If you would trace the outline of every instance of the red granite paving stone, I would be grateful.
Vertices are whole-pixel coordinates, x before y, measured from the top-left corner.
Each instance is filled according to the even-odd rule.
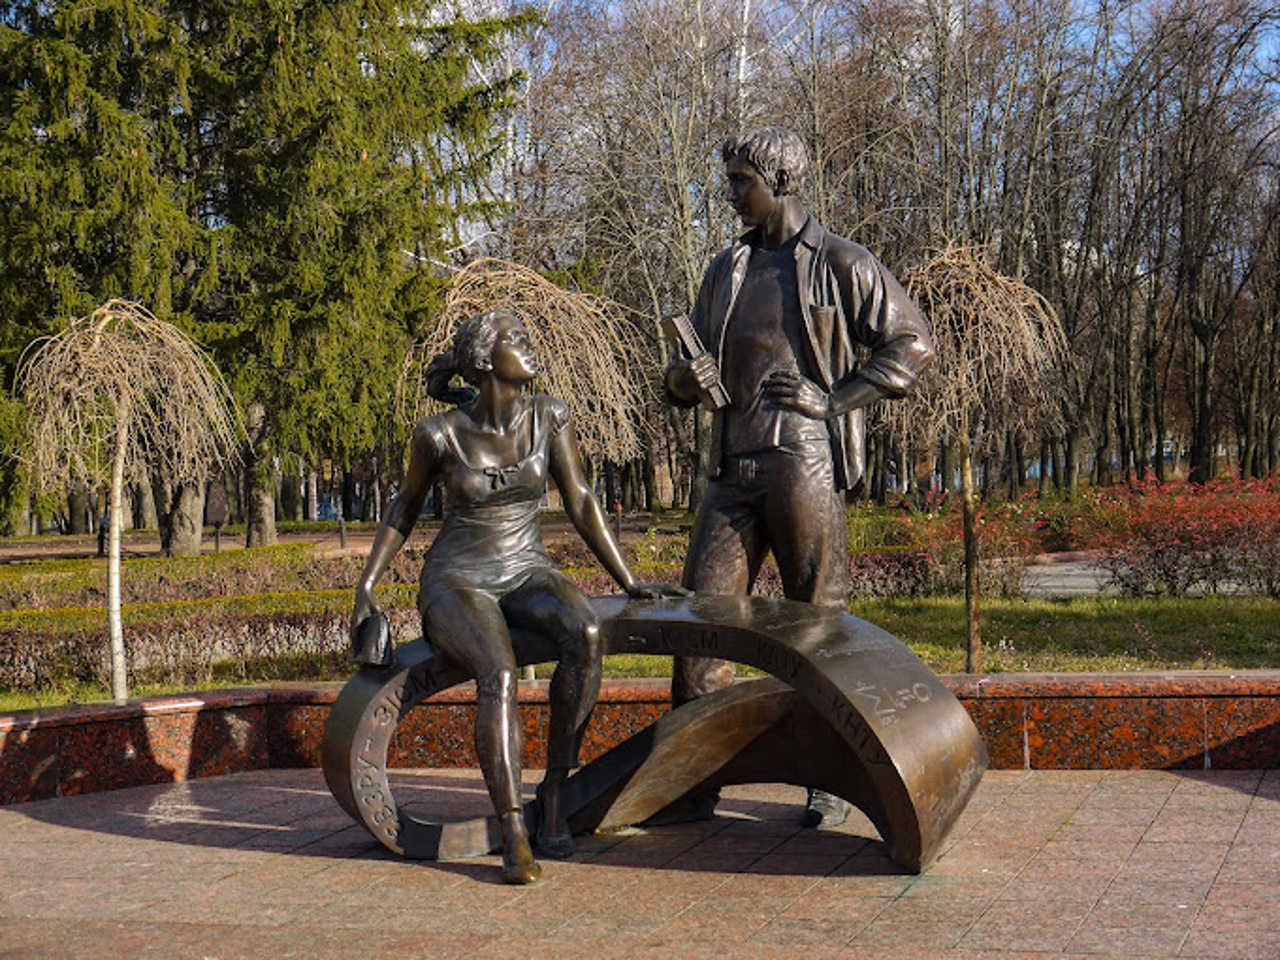
[[[867,941],[855,940],[846,948],[823,942],[802,945],[774,939],[765,929],[787,930],[778,920],[814,921],[813,941],[835,939],[839,924],[869,922],[893,904],[919,908],[945,902],[984,912],[984,918],[998,919],[1000,908],[1010,903],[1023,909],[1026,921],[1043,934],[1039,912],[1044,906],[1033,901],[993,901],[994,892],[1002,889],[999,875],[981,874],[976,856],[988,855],[987,869],[1003,870],[1018,849],[1026,859],[1017,879],[1025,883],[1038,871],[1063,871],[1062,878],[1095,876],[1097,872],[1125,872],[1090,919],[1106,919],[1097,911],[1114,906],[1120,919],[1106,921],[1119,928],[1136,926],[1135,910],[1146,908],[1139,897],[1116,899],[1124,884],[1140,885],[1143,874],[1133,867],[1146,862],[1165,872],[1175,865],[1209,857],[1209,867],[1195,863],[1194,871],[1204,871],[1223,863],[1225,844],[1137,843],[1130,860],[1115,866],[1109,861],[1090,867],[1089,861],[1042,857],[1028,846],[1035,831],[1026,826],[1014,844],[993,839],[988,843],[967,843],[952,864],[963,861],[972,874],[948,876],[931,871],[920,877],[901,874],[884,856],[881,843],[867,856],[851,856],[834,877],[793,873],[772,874],[680,869],[670,864],[650,869],[632,869],[597,863],[597,853],[566,863],[547,862],[548,879],[534,888],[511,889],[497,882],[497,857],[486,857],[461,865],[405,864],[375,846],[357,862],[293,853],[266,853],[99,834],[69,826],[69,836],[89,835],[88,845],[108,851],[123,862],[140,859],[137,849],[173,850],[162,868],[138,871],[141,890],[175,866],[183,851],[194,857],[190,868],[196,872],[203,861],[218,865],[227,881],[226,871],[242,872],[255,865],[268,869],[294,861],[319,866],[291,880],[288,869],[280,871],[276,905],[283,913],[266,918],[275,925],[257,928],[273,935],[285,929],[304,936],[309,927],[324,925],[326,905],[340,903],[342,909],[330,912],[329,923],[350,924],[355,931],[364,907],[416,934],[415,944],[429,943],[434,938],[494,937],[506,926],[517,927],[522,910],[530,919],[524,934],[543,947],[559,944],[558,960],[578,955],[578,948],[608,942],[610,953],[590,952],[593,960],[606,956],[768,956],[764,948],[790,956],[868,956],[857,948]],[[570,938],[559,913],[583,916],[594,910],[603,919],[615,914],[663,918],[682,908],[671,901],[681,887],[689,890],[686,901],[698,910],[715,910],[718,889],[732,884],[749,895],[730,899],[756,901],[769,898],[764,885],[784,883],[767,908],[778,912],[764,923],[756,939],[719,942],[699,932],[683,931],[682,936],[658,935],[641,925],[603,940],[593,940],[588,926]],[[943,946],[949,931],[931,925],[938,917],[923,915],[925,943],[898,943],[883,956],[1010,956],[1010,942],[994,949],[965,940],[960,951]],[[176,887],[175,909],[198,918],[198,909],[226,924],[234,922],[198,896],[199,889],[187,897]],[[984,829],[998,836],[1003,821],[1018,822],[1031,810],[992,803]],[[171,816],[183,805],[154,793],[147,796],[147,805],[131,800],[128,808],[138,814],[167,805]],[[1145,954],[1141,942],[1132,946],[1118,934],[1108,956]],[[241,880],[244,898],[270,895],[269,883],[248,884]],[[1091,927],[1085,923],[1073,943],[1083,951],[1090,946]],[[398,905],[415,899],[433,905],[428,914]],[[614,849],[647,839],[661,830],[617,840]],[[843,875],[847,868],[864,870],[870,867],[891,871],[880,875]],[[281,820],[296,814],[297,807],[286,804],[276,808]],[[58,809],[73,810],[85,797],[54,804]],[[1269,923],[1271,915],[1252,910],[1256,923]],[[613,889],[620,877],[634,878],[624,889]],[[340,867],[350,871],[347,876],[323,877]],[[1107,875],[1096,881],[1096,892],[1106,891]],[[312,777],[310,790],[319,782],[316,771],[299,771]],[[460,784],[479,782],[473,770]],[[751,865],[767,864],[770,855],[763,855]],[[7,854],[0,832],[0,861]],[[1225,890],[1219,903],[1228,903],[1231,891]],[[690,845],[698,844],[700,835],[685,838]],[[592,884],[591,873],[599,874],[599,883]],[[910,923],[910,913],[903,913],[903,924]],[[359,828],[349,827],[345,832],[359,834]],[[897,889],[884,889],[885,882],[895,884]],[[175,885],[183,874],[172,873]],[[1203,790],[1206,784],[1197,782],[1193,788]],[[109,813],[108,805],[94,808]]]
[[[1111,862],[1118,865],[1127,860],[1137,846],[1137,841],[1117,841],[1113,843],[1102,841],[1084,842],[1060,841],[1051,837],[1037,855],[1046,859],[1087,860],[1093,862]]]
[[[1011,881],[1000,894],[998,900],[1006,902],[1057,902],[1091,906],[1097,902],[1101,890],[1105,888],[1105,880],[1101,885],[1097,879],[1070,877],[1029,880],[1019,877]]]
[[[1216,818],[1228,816],[1241,819],[1246,815],[1251,806],[1253,798],[1251,794],[1233,791],[1229,791],[1221,795],[1214,795],[1201,790],[1190,791],[1176,790],[1161,812],[1162,816],[1204,817],[1207,813]]]
[[[890,904],[855,935],[849,945],[855,949],[880,953],[901,948],[925,947],[944,949],[956,948],[986,908],[986,904],[960,901],[912,902],[899,900]]]
[[[688,848],[656,847],[644,847],[622,844],[598,853],[590,854],[590,862],[596,865],[614,868],[639,869],[658,868],[673,864],[676,859],[684,854]],[[713,872],[711,867],[707,867],[709,872]]]
[[[1128,925],[1119,927],[1105,925],[1090,918],[1066,945],[1065,952],[1071,954],[1093,954],[1113,958],[1120,954],[1129,956],[1170,957],[1175,955],[1189,934],[1190,918],[1181,924]]]
[[[1255,849],[1262,850],[1280,848],[1280,824],[1272,824],[1268,823],[1263,825],[1246,821],[1241,827],[1240,835],[1248,837],[1250,845]]]
[[[967,860],[946,860],[935,863],[929,869],[929,875],[941,879],[980,880],[1004,883],[1008,883],[1024,870],[1029,858],[1025,856],[1020,856],[1002,860],[978,857]]]
[[[1197,907],[1204,901],[1212,883],[1212,878],[1205,879],[1190,877],[1176,880],[1154,880],[1148,881],[1137,879],[1115,880],[1106,890],[1100,902],[1106,905],[1121,905],[1126,907],[1143,906],[1165,906],[1177,908]]]
[[[1165,927],[1187,931],[1198,914],[1198,908],[1194,906],[1126,903],[1110,903],[1103,899],[1087,917],[1088,924],[1116,930],[1129,928],[1150,929]]]
[[[825,881],[793,899],[781,911],[779,917],[800,920],[838,918],[857,923],[867,923],[882,912],[895,898],[887,896],[873,896]]]
[[[848,859],[847,855],[828,856],[819,854],[789,854],[775,851],[767,854],[745,868],[746,873],[768,875],[781,878],[788,877],[820,877],[833,873]]]
[[[1121,868],[1114,879],[1118,882],[1128,881],[1149,882],[1171,882],[1179,880],[1191,880],[1199,882],[1211,882],[1219,873],[1223,860],[1221,848],[1217,848],[1217,853],[1197,859],[1150,858],[1139,857],[1136,852]]]
[[[764,898],[783,906],[818,885],[822,880],[823,874],[776,875],[748,872],[731,875],[715,889],[715,896],[736,900],[741,899]]]
[[[908,874],[887,858],[869,858],[853,857],[846,861],[829,876],[829,880],[841,881],[846,888],[865,896],[898,896],[914,881],[914,875]]]
[[[1259,862],[1265,863],[1280,861],[1280,843],[1269,841],[1259,842],[1246,826],[1242,830],[1241,836],[1227,850],[1225,859],[1234,865],[1242,863]]]
[[[1228,906],[1250,909],[1274,910],[1277,905],[1277,890],[1274,885],[1250,883],[1246,882],[1219,881],[1214,883],[1207,897],[1206,906],[1212,908]]]
[[[1132,806],[1097,806],[1087,802],[1071,814],[1071,823],[1072,827],[1093,827],[1097,828],[1147,826],[1153,821],[1162,809],[1162,805],[1156,805],[1136,807]]]
[[[888,960],[992,960],[993,953],[989,951],[960,948],[952,949],[943,949],[935,947],[900,947],[883,956]],[[1028,952],[1002,950],[997,955],[1000,960],[1045,960],[1046,953],[1040,951]],[[836,953],[829,960],[867,960],[867,953],[847,949]],[[1113,960],[1125,960],[1125,958],[1113,958]]]
[[[635,936],[655,931],[700,903],[699,897],[676,896],[657,897],[649,896],[643,899],[601,902],[597,900],[587,909],[563,916],[563,933],[570,937],[597,937],[625,933]],[[513,915],[512,922],[518,924],[521,919]]]
[[[1223,817],[1189,816],[1182,814],[1163,815],[1156,820],[1143,837],[1144,841],[1154,843],[1164,842],[1197,843],[1231,843],[1237,835],[1243,819],[1243,815],[1224,812]]]
[[[775,834],[760,834],[750,831],[731,827],[702,840],[698,845],[698,850],[703,853],[766,853],[777,849],[782,842],[782,838]]]
[[[760,854],[756,853],[739,854],[728,852],[704,852],[696,847],[689,851],[678,855],[662,865],[671,869],[686,870],[704,870],[714,872],[725,872],[736,873],[744,870],[759,859]]]
[[[1198,841],[1180,842],[1155,841],[1144,838],[1133,851],[1128,863],[1135,864],[1161,862],[1186,862],[1191,861],[1206,864],[1213,864],[1215,869],[1222,864],[1232,846],[1227,842],[1204,842]]]
[[[1054,815],[1065,817],[1080,806],[1091,794],[1091,784],[1083,784],[1074,788],[1069,784],[1062,784],[1060,788],[1039,786],[1033,787],[1024,787],[1012,793],[1003,800],[999,809],[1006,815],[1013,815],[1020,811],[1025,811],[1030,815],[1045,816]]]
[[[1250,820],[1259,823],[1280,822],[1280,800],[1263,797],[1255,794],[1252,798],[1246,817]]]
[[[1037,855],[1022,870],[1017,877],[1018,881],[1027,882],[1066,880],[1089,880],[1097,883],[1099,893],[1116,875],[1125,861],[1111,858],[1097,861],[1074,859],[1053,858]]]
[[[566,884],[562,881],[572,872],[572,866],[556,861],[543,861],[543,881],[526,889],[519,898],[506,901],[497,909],[525,909],[547,913],[558,913],[564,916],[570,916],[602,907],[613,891],[587,885]],[[611,908],[616,911],[620,905],[616,901]]]
[[[1255,793],[1264,776],[1265,768],[1223,769],[1212,768],[1206,769],[1182,771],[1176,774],[1179,792],[1200,791],[1208,795],[1220,795],[1233,792]]]
[[[158,893],[138,884],[126,885],[108,881],[99,881],[76,878],[45,881],[36,888],[28,888],[20,894],[10,895],[6,894],[4,912],[11,915],[29,917],[56,916],[70,923],[75,923],[83,920],[125,918],[159,897]]]
[[[775,852],[782,854],[814,854],[834,856],[838,855],[847,856],[855,854],[871,842],[869,837],[824,831],[802,831],[789,836],[780,843]]]
[[[1280,801],[1280,770],[1276,769],[1265,770],[1256,792],[1256,796],[1260,798],[1276,800]]]
[[[1118,824],[1101,825],[1097,824],[1079,824],[1074,817],[1053,835],[1053,843],[1122,843],[1128,846],[1136,845],[1144,836],[1150,828],[1150,824],[1146,822],[1126,825]]]
[[[1225,883],[1256,883],[1280,886],[1280,859],[1253,860],[1235,859],[1229,854],[1218,875],[1218,881]]]
[[[773,943],[799,949],[826,946],[842,946],[847,943],[866,926],[866,922],[851,921],[845,918],[799,919],[784,917],[775,917],[749,938],[751,943]]]
[[[917,877],[902,894],[903,900],[974,900],[986,902],[994,902],[1011,882],[1006,877],[947,877],[929,872]]]
[[[780,912],[773,904],[755,899],[733,899],[717,897],[710,901],[699,901],[661,926],[656,933],[664,939],[678,941],[711,941],[727,944],[745,942]]]
[[[1067,901],[1002,901],[994,904],[982,915],[964,937],[961,945],[969,949],[1004,951],[1038,951],[1061,952],[1080,928],[1089,911],[1088,906]]]
[[[1019,792],[1025,794],[1043,794],[1047,796],[1062,796],[1088,793],[1111,775],[1109,771],[1093,768],[1083,769],[1054,768],[1037,772],[1035,777],[1026,777]]]
[[[1131,790],[1124,786],[1104,784],[1088,795],[1080,805],[1080,811],[1112,811],[1131,812],[1136,815],[1154,817],[1164,806],[1173,792],[1172,784],[1162,786],[1160,789],[1143,789]]]
[[[1179,956],[1191,957],[1271,960],[1280,955],[1280,928],[1274,923],[1274,909],[1258,910],[1236,907],[1210,907],[1206,906],[1195,919]]]
[[[220,927],[211,931],[180,924],[121,924],[108,921],[84,921],[74,924],[58,921],[35,919],[7,922],[4,931],[5,956],[30,960],[77,960],[82,957],[97,960],[105,956],[137,958],[164,958],[208,954],[202,948],[214,942],[223,931]],[[259,956],[256,950],[246,956]]]

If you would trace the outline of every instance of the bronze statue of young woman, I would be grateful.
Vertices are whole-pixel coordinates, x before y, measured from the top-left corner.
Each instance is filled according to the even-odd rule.
[[[538,792],[542,815],[535,835],[538,850],[559,859],[572,854],[572,839],[561,804],[561,789],[571,768],[576,767],[582,735],[597,698],[601,674],[600,633],[594,612],[580,588],[554,568],[542,545],[538,510],[549,476],[555,480],[570,520],[613,578],[631,597],[652,597],[679,588],[637,582],[609,531],[606,517],[583,476],[577,440],[566,403],[527,391],[538,370],[527,332],[513,313],[492,311],[469,318],[456,332],[452,353],[433,363],[435,372],[455,370],[478,391],[463,406],[420,420],[413,432],[409,461],[403,484],[378,532],[357,590],[351,625],[354,661],[369,662],[371,651],[361,648],[362,623],[380,609],[373,587],[413,528],[433,483],[443,481],[450,510],[425,559],[418,602],[426,637],[440,653],[466,666],[478,683],[475,744],[485,781],[503,830],[503,878],[510,883],[533,883],[540,877],[522,813],[519,719],[517,715],[517,669],[507,622],[544,633],[559,643],[559,661],[551,681],[547,771]]]

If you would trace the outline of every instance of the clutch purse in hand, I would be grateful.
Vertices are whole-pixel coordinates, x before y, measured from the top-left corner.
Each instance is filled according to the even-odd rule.
[[[375,610],[358,625],[349,656],[351,662],[365,666],[383,667],[388,666],[395,660],[389,633],[389,622],[384,612]]]

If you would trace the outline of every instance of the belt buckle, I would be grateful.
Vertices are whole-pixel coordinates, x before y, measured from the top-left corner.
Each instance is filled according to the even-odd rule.
[[[739,457],[738,464],[738,478],[740,483],[745,484],[750,484],[755,481],[757,473],[757,462],[755,458],[750,456]]]

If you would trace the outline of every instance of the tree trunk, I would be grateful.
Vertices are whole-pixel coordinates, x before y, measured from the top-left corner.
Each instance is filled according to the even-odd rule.
[[[657,473],[656,454],[651,441],[644,450],[643,466],[644,510],[649,513],[656,513],[660,508],[660,502]]]
[[[168,543],[164,553],[170,556],[196,556],[200,554],[203,528],[204,498],[203,483],[182,483],[174,488],[174,497],[166,526],[168,530]]]
[[[610,516],[615,512],[615,505],[620,504],[618,477],[618,470],[613,461],[606,459],[604,463],[605,485],[605,510]]]
[[[1067,499],[1074,499],[1078,491],[1079,475],[1078,439],[1076,427],[1073,427],[1067,431],[1063,445],[1063,491]]]
[[[273,477],[264,481],[258,469],[249,473],[250,481],[248,496],[246,523],[246,547],[270,546],[278,543],[278,537],[275,516],[275,503]]]
[[[696,456],[694,460],[694,469],[690,485],[689,508],[692,512],[697,510],[705,494],[712,466],[711,461],[712,434],[714,426],[711,414],[699,407],[694,408],[695,444]]]
[[[124,468],[127,451],[128,421],[126,411],[116,409],[116,436],[108,501],[108,604],[111,692],[112,698],[121,703],[128,697],[127,663],[123,637],[121,599],[121,538],[123,522]],[[127,406],[127,401],[122,401],[121,405]]]
[[[954,487],[954,481],[953,474],[954,470],[952,445],[949,438],[944,434],[939,443],[939,465],[940,489],[943,495],[950,493]]]
[[[355,518],[356,486],[355,477],[350,469],[344,469],[341,474],[341,516],[343,520]]]
[[[68,495],[68,510],[69,532],[73,534],[87,534],[93,532],[96,528],[96,524],[91,524],[92,500],[88,488],[83,486],[75,486]]]
[[[1008,481],[1008,492],[1010,501],[1016,501],[1021,494],[1023,478],[1025,474],[1025,465],[1021,445],[1015,431],[1009,431],[1007,437]]]
[[[300,473],[287,471],[282,476],[280,499],[280,503],[285,520],[292,521],[300,521],[303,515],[302,477]]]
[[[156,497],[151,491],[151,483],[133,484],[133,502],[137,504],[137,508],[133,512],[133,530],[160,530],[160,520],[156,516]]]
[[[979,564],[980,558],[977,530],[977,508],[972,471],[971,455],[967,435],[959,439],[963,528],[966,631],[966,673],[978,673],[982,671],[983,647],[981,628],[981,608]]]
[[[270,447],[270,423],[264,407],[255,403],[250,409],[246,426],[247,440],[245,456],[246,499],[246,547],[270,546],[278,542],[275,513],[275,472]]]

